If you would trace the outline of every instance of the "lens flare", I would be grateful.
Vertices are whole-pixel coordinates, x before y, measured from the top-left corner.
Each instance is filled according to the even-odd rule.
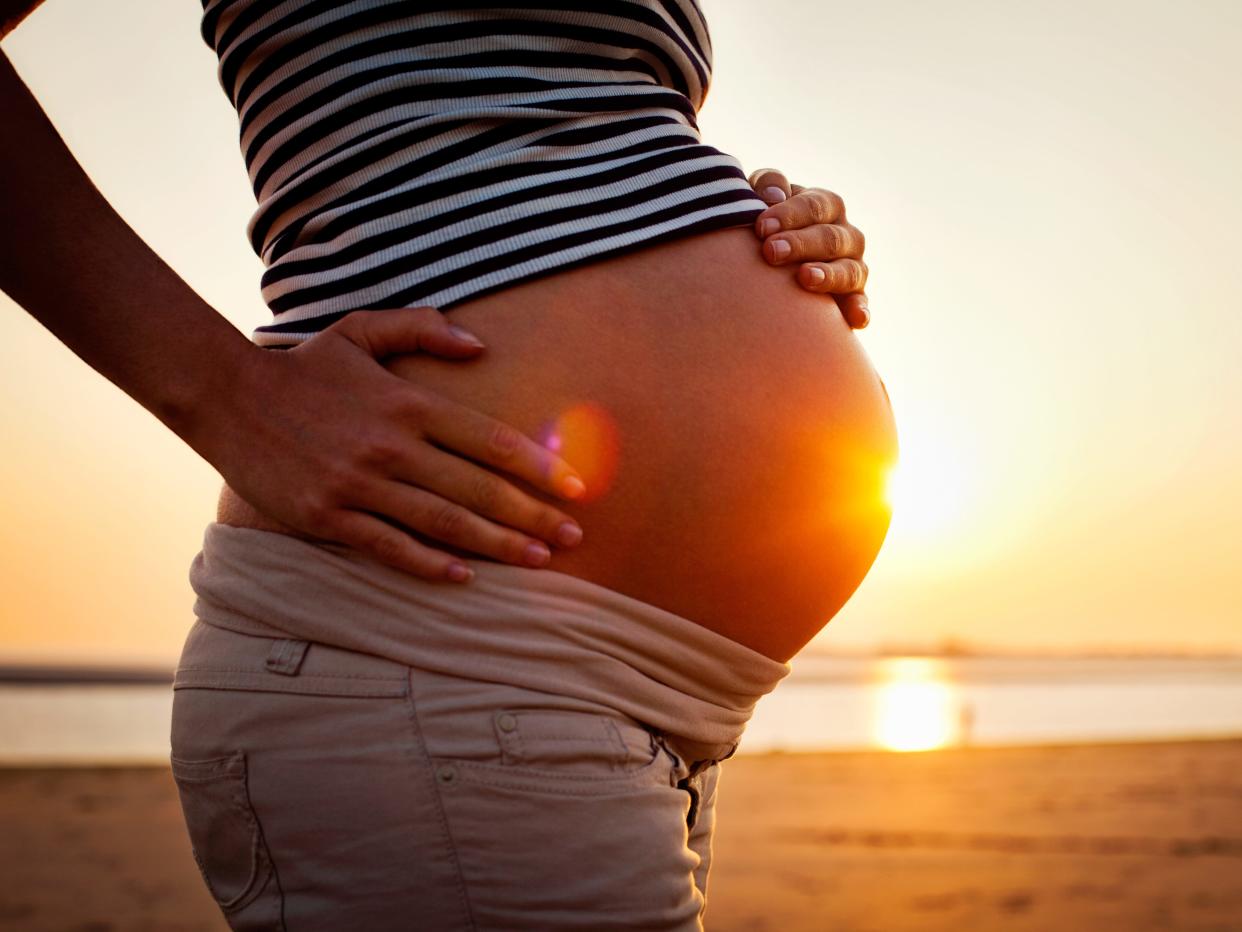
[[[545,448],[555,453],[577,470],[586,486],[586,492],[576,500],[580,504],[597,499],[606,494],[614,480],[620,455],[620,435],[614,418],[601,406],[592,402],[581,402],[571,406],[542,425],[537,433],[537,439]]]

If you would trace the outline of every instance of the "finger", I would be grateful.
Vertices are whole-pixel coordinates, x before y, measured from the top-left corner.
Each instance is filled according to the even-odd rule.
[[[861,259],[865,248],[863,233],[847,223],[833,224],[824,223],[797,230],[792,230],[767,237],[761,249],[768,262],[775,265],[812,261],[830,261],[841,258]]]
[[[790,183],[783,173],[775,169],[760,169],[751,174],[748,180],[752,187],[764,201],[770,204],[780,203],[790,197],[792,192]]]
[[[852,329],[863,329],[870,323],[870,315],[866,293],[851,293],[836,296],[836,301],[843,317]]]
[[[798,282],[804,289],[815,293],[840,295],[864,291],[868,271],[865,262],[858,259],[844,258],[829,262],[811,262],[803,264],[799,269],[797,275]]]
[[[460,504],[471,512],[550,543],[565,547],[577,545],[583,537],[578,524],[568,515],[525,494],[491,471],[431,446],[423,446],[417,457],[396,465],[401,480],[439,495],[444,499]],[[489,540],[499,545],[500,539],[490,534],[467,542],[466,549],[479,553],[494,553],[504,559],[498,550],[482,548]],[[518,547],[509,536],[513,548]]]
[[[476,355],[483,347],[483,342],[463,328],[452,324],[436,308],[426,307],[376,310],[363,310],[350,313],[327,329],[344,336],[377,359],[399,353],[422,351],[435,355],[455,358]]]
[[[360,511],[343,510],[334,517],[331,538],[371,556],[385,564],[428,580],[448,580],[456,582],[467,582],[475,575],[461,560],[449,554],[425,546],[381,519]]]
[[[407,483],[391,480],[363,492],[360,502],[367,511],[382,515],[426,536],[465,551],[516,565],[538,567],[547,565],[552,552],[545,543],[509,528],[502,527],[479,516],[467,508],[434,493]]]
[[[780,231],[805,228],[817,224],[842,222],[845,218],[845,204],[838,194],[819,188],[807,188],[800,190],[784,202],[769,207],[756,219],[755,230],[761,236],[769,236]]]
[[[421,399],[414,414],[425,435],[444,447],[523,479],[548,493],[571,499],[579,498],[586,489],[583,480],[567,462],[513,427],[474,410],[439,397],[427,397],[419,395],[414,396]]]

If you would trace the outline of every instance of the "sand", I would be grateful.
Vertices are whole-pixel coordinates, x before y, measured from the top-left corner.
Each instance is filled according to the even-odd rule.
[[[760,930],[854,932],[1033,930],[1145,932],[1149,930],[1242,931],[1242,740],[1006,749],[957,749],[915,754],[858,753],[743,756],[727,762],[722,779],[715,861],[709,887],[708,931]],[[184,834],[171,776],[165,768],[0,769],[0,871],[0,928],[8,930],[161,930],[226,930],[198,877]]]

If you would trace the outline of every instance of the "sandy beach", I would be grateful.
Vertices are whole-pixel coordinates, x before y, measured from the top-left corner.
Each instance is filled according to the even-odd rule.
[[[708,929],[867,932],[911,930],[1091,930],[1223,932],[1242,929],[1242,740],[998,749],[951,749],[918,754],[854,753],[746,755],[727,762],[722,778],[716,856],[709,889]],[[206,932],[226,929],[195,872],[170,775],[165,768],[0,769],[1,870],[0,928],[16,930]]]

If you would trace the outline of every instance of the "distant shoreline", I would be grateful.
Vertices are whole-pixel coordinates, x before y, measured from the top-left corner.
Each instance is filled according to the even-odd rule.
[[[25,664],[0,665],[0,685],[18,686],[25,685],[72,685],[76,686],[97,685],[166,685],[173,683],[173,670],[162,668],[107,666],[64,666]]]
[[[795,667],[800,660],[881,661],[904,657],[913,657],[947,661],[1001,660],[1006,661],[1242,661],[1242,651],[1221,649],[1217,650],[1149,650],[1117,648],[1057,651],[1053,649],[1025,650],[957,644],[912,644],[886,644],[873,648],[823,650],[810,647],[792,659]],[[175,668],[145,665],[14,662],[0,662],[0,686],[47,685],[83,686],[98,685],[167,685],[173,682]]]

